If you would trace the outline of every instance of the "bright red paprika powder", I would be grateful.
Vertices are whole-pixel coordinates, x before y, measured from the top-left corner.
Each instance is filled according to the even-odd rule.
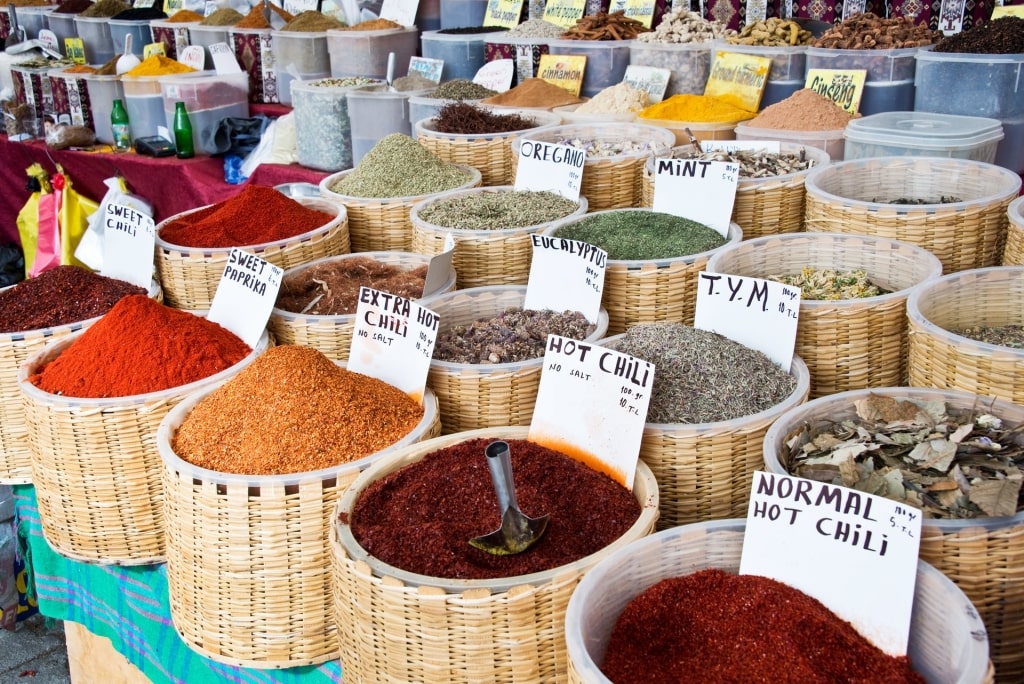
[[[230,367],[248,355],[252,351],[239,337],[217,324],[190,313],[165,306],[143,295],[132,295],[121,299],[112,309],[64,349],[59,356],[28,380],[45,392],[71,397],[90,398],[122,397],[166,390],[206,378]]]
[[[247,185],[239,194],[229,199],[170,221],[160,228],[159,237],[170,244],[196,248],[225,248],[257,245],[290,238],[316,229],[332,221],[336,216],[310,208],[274,189],[265,186]]]

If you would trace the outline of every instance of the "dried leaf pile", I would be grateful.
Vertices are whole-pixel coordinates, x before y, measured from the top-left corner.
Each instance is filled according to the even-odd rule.
[[[1021,496],[1024,461],[1024,426],[1009,428],[980,404],[970,409],[956,409],[941,401],[917,402],[872,394],[867,398],[855,402],[857,417],[830,423],[820,431],[807,426],[788,441],[788,458],[783,458],[791,474],[817,481],[839,485],[882,496],[920,508],[926,518],[965,519],[982,517],[1012,516],[1024,508]]]
[[[786,274],[769,276],[771,280],[801,288],[801,300],[828,300],[832,301],[880,296],[889,292],[872,283],[863,269],[843,271],[828,269],[816,269],[812,267],[804,267],[799,274]]]

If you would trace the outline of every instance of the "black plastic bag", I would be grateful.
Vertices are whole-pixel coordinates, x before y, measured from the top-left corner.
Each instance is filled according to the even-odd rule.
[[[214,154],[229,154],[244,157],[257,147],[264,132],[271,123],[271,118],[261,115],[247,118],[227,117],[220,121],[214,134],[213,145],[215,150]]]
[[[13,244],[0,245],[0,287],[7,287],[15,284],[23,280],[25,276],[25,265],[23,252],[20,246]]]

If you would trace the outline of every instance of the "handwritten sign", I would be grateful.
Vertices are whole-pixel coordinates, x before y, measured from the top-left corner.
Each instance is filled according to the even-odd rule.
[[[556,55],[546,54],[541,56],[537,73],[538,77],[550,83],[558,86],[577,96],[580,92],[587,59],[586,55]]]
[[[212,300],[208,316],[209,320],[219,324],[236,334],[250,347],[255,346],[265,329],[280,288],[283,269],[261,258],[237,248],[232,248],[227,263]]]
[[[41,29],[38,34],[38,39],[44,46],[56,51],[60,51],[60,44],[56,35],[54,32],[48,29]]]
[[[483,26],[500,26],[508,28],[512,28],[518,25],[522,10],[523,0],[488,0]]]
[[[64,38],[65,51],[65,55],[76,64],[87,64],[84,43],[81,38]]]
[[[380,19],[387,19],[406,27],[415,25],[415,19],[418,7],[419,0],[384,0],[381,6],[380,15]]]
[[[416,73],[430,80],[436,84],[440,82],[444,64],[444,60],[440,59],[411,56],[408,70],[409,74]]]
[[[202,70],[205,63],[205,52],[202,46],[192,45],[184,48],[178,52],[178,61],[197,70]]]
[[[779,580],[817,599],[885,652],[896,657],[906,655],[917,568],[922,514],[919,510],[892,500],[851,489],[785,475],[754,472],[739,573],[764,576]]]
[[[759,151],[770,154],[778,154],[781,150],[781,143],[777,140],[772,141],[734,140],[705,140],[701,142],[701,149],[705,152],[719,151],[729,153],[741,151]]]
[[[544,9],[543,20],[565,28],[569,28],[575,26],[578,20],[582,18],[584,14],[586,4],[586,0],[550,0],[546,4]]]
[[[597,322],[601,302],[607,259],[607,251],[584,242],[533,233],[532,237],[533,253],[523,308],[532,310],[579,311],[592,323]]]
[[[513,59],[500,59],[488,62],[478,69],[472,80],[477,84],[498,92],[505,92],[511,87],[514,71]]]
[[[757,112],[766,85],[772,58],[724,51],[716,51],[704,92],[705,96],[713,96],[750,112]]]
[[[213,61],[214,69],[218,75],[236,73],[240,73],[242,70],[238,62],[233,49],[226,43],[214,43],[206,47]]]
[[[631,490],[654,377],[654,366],[650,363],[611,349],[550,334],[547,342],[537,399],[528,434],[528,440],[567,454],[608,475]]]
[[[866,70],[849,70],[809,69],[806,76],[805,87],[814,91],[821,95],[830,99],[847,112],[853,115],[857,113],[863,92],[866,75]]]
[[[108,277],[119,279],[147,289],[150,285],[153,277],[153,264],[155,240],[155,222],[151,217],[125,204],[106,203],[103,227],[103,262],[102,274]]]
[[[430,362],[439,326],[439,316],[434,312],[409,299],[361,286],[357,306],[354,332],[347,366],[348,370],[377,378],[398,388],[418,401],[422,401]]]
[[[526,139],[521,139],[519,143],[519,151],[514,190],[552,191],[574,201],[579,200],[583,169],[586,161],[586,154],[584,150],[570,146]]]
[[[628,65],[625,71],[623,81],[636,89],[646,91],[652,104],[662,102],[672,72],[666,68],[636,65]]]
[[[777,282],[758,278],[705,272],[699,272],[694,327],[718,333],[747,347],[762,352],[787,372],[791,367],[797,329],[801,289]]]
[[[732,162],[656,158],[654,162],[655,168],[653,210],[687,218],[705,224],[727,237],[739,178],[739,164]]]
[[[652,28],[653,16],[655,5],[655,0],[611,0],[608,12],[622,11],[625,17],[631,18],[640,22],[647,28]]]

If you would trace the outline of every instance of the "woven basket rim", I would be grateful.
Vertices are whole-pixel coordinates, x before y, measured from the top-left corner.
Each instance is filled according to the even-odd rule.
[[[815,163],[806,169],[776,176],[752,177],[739,177],[736,191],[763,189],[760,187],[772,182],[785,183],[789,182],[796,178],[803,178],[814,168],[825,166],[832,163],[831,156],[823,149],[803,144],[784,141],[780,141],[780,153],[795,153],[803,150]],[[652,157],[644,164],[644,174],[653,175],[654,171],[653,165],[660,158]],[[670,152],[673,156],[677,151],[684,151],[693,147],[692,144],[674,146]]]
[[[417,462],[433,451],[476,438],[500,436],[511,439],[527,439],[528,426],[481,428],[438,437],[412,445],[400,451],[392,452],[366,469],[351,483],[338,502],[332,524],[337,542],[352,560],[365,562],[377,576],[385,576],[397,579],[407,586],[440,588],[449,593],[460,593],[472,589],[487,589],[493,592],[506,592],[518,586],[536,586],[548,583],[565,574],[584,571],[594,563],[594,557],[625,546],[624,538],[653,525],[658,514],[659,496],[658,485],[650,468],[641,460],[637,460],[633,492],[644,497],[640,502],[641,512],[637,519],[621,537],[602,549],[570,563],[536,573],[503,578],[468,580],[427,576],[403,570],[385,563],[369,555],[358,543],[352,534],[350,524],[340,522],[340,514],[351,511],[357,499],[367,486],[389,472],[395,462],[405,459],[410,451],[423,450],[410,463]]]
[[[501,185],[499,186],[478,186],[473,188],[452,190],[423,200],[413,205],[410,211],[410,219],[415,227],[441,233],[452,233],[462,237],[469,237],[506,236],[526,232],[531,233],[555,222],[571,217],[587,213],[588,201],[583,195],[579,196],[577,209],[569,214],[547,222],[525,226],[489,230],[483,229],[448,227],[430,223],[420,218],[418,213],[433,204],[466,196],[489,193],[494,194],[503,192],[507,193],[524,192],[516,190],[514,185]]]
[[[1024,228],[1024,196],[1020,196],[1009,204],[1007,212],[1010,222],[1019,228]]]
[[[193,256],[197,255],[207,258],[227,258],[233,248],[244,249],[258,254],[276,248],[284,248],[309,241],[323,234],[328,233],[340,224],[347,221],[347,210],[345,206],[327,197],[301,197],[292,199],[309,208],[327,212],[334,210],[335,218],[327,223],[312,230],[280,240],[257,244],[228,247],[188,247],[167,242],[160,237],[161,229],[172,221],[209,208],[215,204],[206,205],[182,212],[169,217],[157,224],[155,242],[156,246],[165,253],[174,253]]]
[[[550,111],[519,108],[508,108],[501,110],[483,105],[479,105],[485,109],[497,114],[509,116],[517,114],[524,117],[532,117],[537,124],[527,128],[501,132],[464,134],[458,133],[444,133],[436,131],[433,127],[436,123],[437,115],[415,122],[414,127],[417,137],[423,136],[438,139],[444,139],[466,143],[478,140],[488,140],[514,138],[528,132],[557,125],[561,122],[561,116]]]
[[[177,429],[196,405],[232,378],[224,378],[215,385],[195,392],[169,411],[159,425],[156,434],[158,451],[165,468],[192,479],[231,486],[250,487],[290,486],[333,479],[363,470],[381,455],[418,442],[423,435],[427,433],[439,415],[439,408],[436,396],[429,387],[425,388],[423,399],[424,415],[411,431],[393,444],[381,450],[352,461],[313,471],[272,475],[239,474],[216,471],[189,463],[176,454],[170,445]],[[342,368],[346,367],[346,362],[334,360],[335,364]]]
[[[676,134],[664,127],[646,123],[638,117],[632,121],[610,121],[565,123],[532,130],[530,138],[525,134],[512,141],[512,153],[518,157],[521,141],[530,140],[552,143],[561,138],[584,138],[621,140],[628,139],[647,142],[650,146],[646,149],[606,156],[594,157],[586,155],[585,165],[608,164],[651,156],[672,147],[676,140]]]
[[[331,184],[353,172],[355,168],[343,170],[329,175],[322,179],[319,184],[321,197],[331,201],[360,206],[384,206],[396,204],[413,204],[421,200],[446,192],[470,188],[479,185],[482,175],[478,168],[462,164],[452,164],[469,173],[470,177],[466,182],[456,187],[434,193],[398,197],[376,198],[367,198],[344,195],[337,193],[330,189]]]
[[[852,298],[843,300],[800,300],[800,310],[859,308],[882,304],[894,299],[907,298],[922,284],[929,283],[942,276],[942,262],[931,252],[915,244],[881,236],[840,233],[816,233],[791,233],[763,236],[724,246],[710,258],[705,270],[709,272],[718,272],[719,264],[734,251],[764,249],[770,243],[776,242],[817,241],[826,242],[830,240],[836,242],[856,241],[871,242],[881,245],[887,245],[913,255],[923,263],[929,264],[927,275],[919,282],[901,289],[871,297]],[[746,275],[740,272],[732,275]]]
[[[962,405],[977,405],[1012,424],[1024,422],[1024,408],[1005,400],[958,390],[912,387],[885,387],[850,390],[813,399],[787,411],[770,426],[764,437],[763,450],[765,470],[773,473],[788,474],[778,459],[778,451],[785,442],[788,434],[801,424],[808,422],[814,414],[828,407],[837,406],[842,408],[827,415],[829,420],[843,417],[853,409],[853,402],[873,394],[892,398],[925,401],[940,400],[946,402],[956,402]],[[1024,524],[1024,511],[1018,511],[1015,515],[1000,517],[982,517],[970,519],[946,519],[924,518],[922,522],[924,527],[934,527],[946,533],[967,529],[978,528],[990,531]]]

